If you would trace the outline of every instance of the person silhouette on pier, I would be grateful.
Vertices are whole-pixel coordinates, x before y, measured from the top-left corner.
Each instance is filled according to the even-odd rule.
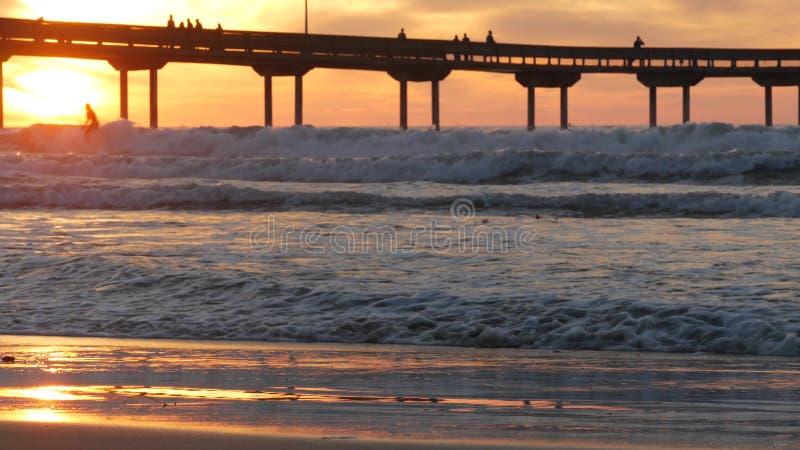
[[[169,19],[167,23],[167,29],[170,30],[174,30],[175,28],[175,24],[172,13],[171,15],[170,13]]]
[[[85,106],[86,114],[86,120],[84,126],[85,138],[88,140],[90,133],[91,133],[99,128],[99,122],[95,113],[88,102]]]
[[[195,27],[195,30],[203,30],[203,27],[199,19],[196,19]]]
[[[496,42],[493,35],[493,31],[489,30],[486,38],[486,42],[489,47],[489,52],[494,54],[494,62],[499,62],[499,58],[497,50]],[[489,61],[492,62],[492,57],[493,56],[489,55]]]
[[[399,35],[398,33],[397,39],[404,40],[407,38],[405,33],[404,28],[401,28]]]
[[[454,52],[454,57],[455,61],[460,61],[461,59],[461,54],[457,52]],[[452,42],[459,44],[460,42],[459,36],[456,34]]]
[[[187,24],[186,26],[187,30],[191,31],[194,28],[192,23],[191,19],[187,19]]]
[[[464,57],[465,62],[466,61],[471,61],[474,59],[473,58],[471,50],[471,41],[469,37],[468,37],[466,33],[464,33],[462,39],[462,43],[463,43],[466,50]]]
[[[186,30],[185,25],[183,21],[181,21],[178,28],[180,29],[178,30]]]
[[[641,49],[645,44],[643,40],[642,40],[640,36],[637,36],[635,42],[634,40],[633,47],[636,49]],[[633,65],[634,59],[632,58],[628,60],[628,64],[631,66]],[[643,66],[644,60],[642,60],[644,59],[640,60],[640,66]]]

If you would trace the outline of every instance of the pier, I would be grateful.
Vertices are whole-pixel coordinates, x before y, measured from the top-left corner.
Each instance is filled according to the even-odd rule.
[[[536,126],[536,89],[560,89],[560,126],[569,127],[569,90],[587,73],[619,73],[633,75],[649,92],[649,125],[657,126],[657,101],[659,88],[682,88],[683,122],[691,121],[691,89],[707,77],[750,78],[764,89],[765,126],[773,125],[772,91],[774,87],[798,87],[798,118],[800,122],[800,49],[753,49],[593,47],[553,46],[477,42],[465,43],[446,40],[410,39],[228,30],[183,30],[148,26],[42,21],[0,18],[0,83],[2,87],[3,63],[16,56],[75,58],[107,61],[120,75],[120,117],[128,119],[128,71],[149,71],[150,128],[158,128],[158,71],[170,62],[248,66],[264,79],[264,126],[273,125],[272,77],[295,77],[295,125],[303,125],[303,76],[315,68],[380,71],[386,73],[399,83],[399,127],[408,128],[408,83],[431,82],[431,125],[440,130],[439,85],[454,70],[490,72],[513,75],[527,97],[527,129],[534,130]],[[3,124],[3,97],[0,88],[0,128]]]

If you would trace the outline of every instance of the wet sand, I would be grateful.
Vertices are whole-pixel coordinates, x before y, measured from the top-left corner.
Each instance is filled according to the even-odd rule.
[[[26,449],[157,448],[366,448],[760,448],[767,447],[790,448],[799,443],[798,417],[800,362],[791,358],[761,358],[712,355],[596,352],[568,352],[428,347],[106,339],[50,337],[0,336],[0,354],[16,356],[16,362],[0,366],[0,432],[4,448]]]
[[[593,443],[570,441],[527,441],[523,443],[511,443],[471,441],[436,441],[430,442],[403,440],[367,440],[306,438],[274,435],[225,432],[211,432],[176,428],[168,429],[79,424],[19,423],[0,422],[0,432],[3,436],[3,443],[16,450],[36,450],[49,449],[70,450],[132,450],[153,449],[176,450],[216,450],[224,448],[243,450],[294,450],[298,449],[319,450],[357,449],[364,450],[421,450],[494,449],[501,450],[534,449],[550,449],[601,450],[625,448],[625,443]],[[652,446],[647,448],[664,449],[677,447]]]

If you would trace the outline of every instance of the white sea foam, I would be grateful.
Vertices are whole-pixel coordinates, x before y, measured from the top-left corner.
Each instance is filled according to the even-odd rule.
[[[719,353],[800,356],[800,313],[779,304],[687,304],[618,298],[568,299],[530,289],[501,299],[465,297],[438,290],[383,294],[295,287],[234,271],[170,270],[164,267],[156,271],[143,267],[87,257],[48,257],[31,255],[21,258],[4,257],[5,273],[46,274],[52,281],[67,277],[75,288],[61,290],[58,295],[44,296],[35,292],[47,292],[47,286],[39,284],[25,298],[36,298],[35,307],[0,316],[0,326],[5,333],[79,335],[151,338],[189,338],[243,340],[355,342],[493,347],[515,347]]]
[[[130,122],[116,122],[104,126],[96,142],[86,143],[77,127],[35,126],[0,137],[1,147],[20,151],[5,153],[0,160],[0,170],[45,174],[121,178],[165,178],[196,177],[220,179],[326,182],[382,182],[420,180],[454,183],[515,182],[543,179],[651,180],[740,183],[744,180],[795,182],[800,171],[800,128],[735,127],[723,124],[691,125],[641,130],[620,128],[594,129],[521,131],[460,129],[438,133],[431,131],[399,131],[361,128],[317,129],[306,127],[286,129],[241,128],[219,129],[208,128],[151,130],[133,127]]]
[[[165,209],[191,209],[218,210],[222,209],[269,210],[279,209],[380,211],[404,209],[428,210],[446,210],[459,198],[468,198],[483,214],[510,210],[533,213],[549,212],[581,217],[667,216],[678,217],[800,217],[800,192],[793,186],[790,191],[761,188],[762,194],[744,188],[714,190],[711,186],[686,192],[663,192],[658,189],[633,189],[629,192],[597,193],[591,183],[573,193],[537,192],[537,185],[524,185],[507,192],[465,188],[438,189],[434,186],[406,187],[395,193],[386,189],[366,189],[359,185],[339,188],[327,184],[325,189],[282,188],[281,183],[217,183],[200,180],[175,181],[121,182],[104,179],[64,179],[16,177],[8,180],[0,180],[0,208],[62,208],[130,210]]]

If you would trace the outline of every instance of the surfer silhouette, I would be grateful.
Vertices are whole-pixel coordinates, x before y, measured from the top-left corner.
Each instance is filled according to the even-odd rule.
[[[96,114],[91,107],[91,105],[87,103],[85,106],[86,112],[86,120],[84,124],[84,130],[86,139],[88,139],[90,133],[98,129],[99,127],[99,122],[97,118]]]

